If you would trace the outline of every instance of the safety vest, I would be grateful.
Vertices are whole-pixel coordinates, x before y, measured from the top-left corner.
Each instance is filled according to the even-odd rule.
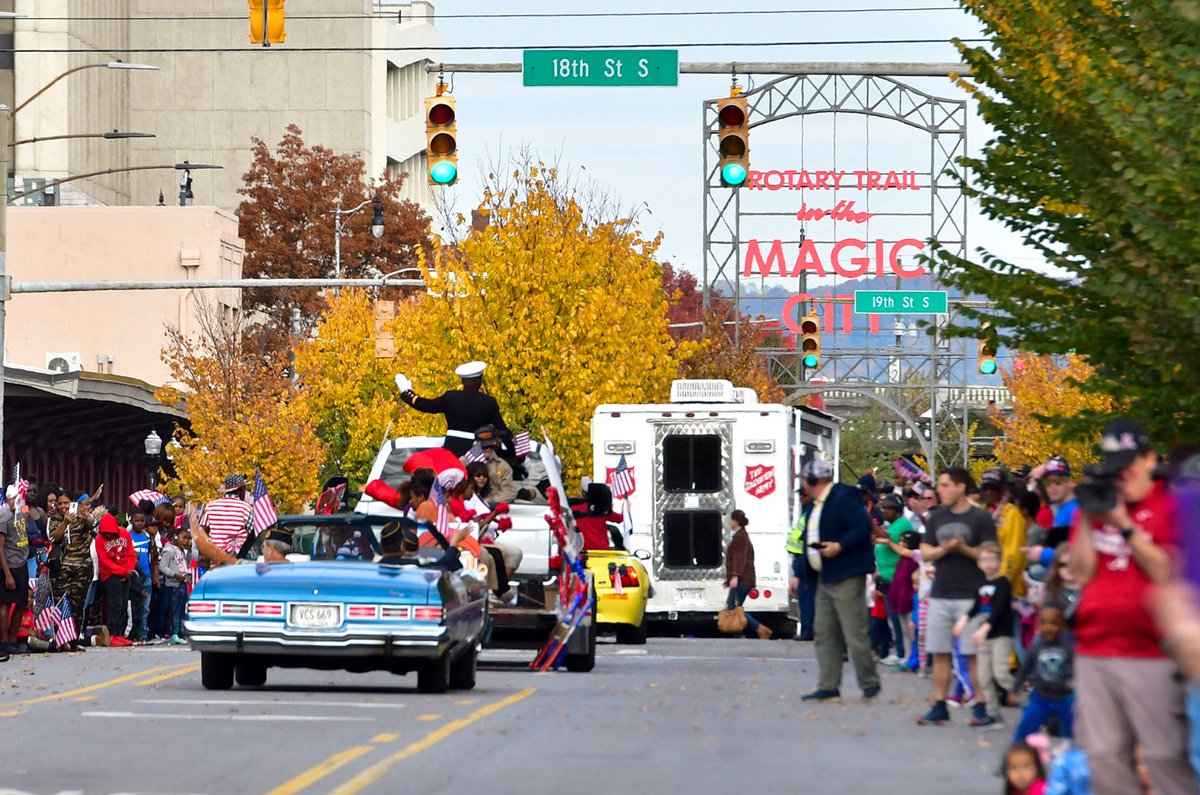
[[[786,547],[787,551],[792,554],[802,555],[806,553],[805,545],[806,523],[806,517],[802,516],[794,528],[789,533],[787,538]]]

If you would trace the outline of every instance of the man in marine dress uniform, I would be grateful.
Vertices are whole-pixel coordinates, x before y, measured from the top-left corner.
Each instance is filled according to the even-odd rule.
[[[501,416],[496,399],[482,392],[485,362],[473,361],[460,366],[454,371],[462,380],[462,389],[448,391],[435,398],[418,397],[413,390],[411,381],[403,375],[396,375],[396,382],[401,391],[401,400],[421,412],[444,414],[447,426],[444,447],[460,458],[474,445],[476,430],[487,425],[494,425],[509,446],[513,437]]]

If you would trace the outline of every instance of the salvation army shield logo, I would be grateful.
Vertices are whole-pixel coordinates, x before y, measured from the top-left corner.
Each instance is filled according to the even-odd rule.
[[[746,467],[745,491],[752,496],[761,499],[773,493],[776,487],[775,472],[775,466],[757,465]]]

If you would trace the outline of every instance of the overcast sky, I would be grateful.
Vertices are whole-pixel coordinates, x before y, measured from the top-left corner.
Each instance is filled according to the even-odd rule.
[[[485,164],[527,145],[543,159],[582,169],[621,198],[622,205],[646,205],[640,222],[647,235],[665,232],[660,258],[699,273],[702,266],[702,101],[728,95],[729,77],[682,75],[674,88],[524,88],[519,74],[456,75],[452,89],[457,99],[461,178],[457,191],[460,209],[469,209],[480,195]],[[668,18],[544,19],[442,19],[437,22],[445,45],[658,45],[691,42],[742,42],[976,38],[982,34],[976,21],[946,0],[746,0],[745,9],[825,9],[822,13],[770,16],[751,15]],[[906,168],[912,149],[928,150],[928,137],[918,142],[902,125],[871,123],[868,133],[863,118],[840,117],[834,161],[832,127],[791,119],[754,130],[751,137],[751,167],[799,168],[803,152],[805,168],[860,168],[863,161],[872,169]],[[774,47],[726,46],[681,49],[680,60],[957,62],[955,48],[947,44]],[[500,9],[502,13],[529,12],[671,10],[729,10],[731,5],[707,0],[637,2],[630,0],[490,3],[437,0],[439,14],[471,14]],[[1035,260],[1012,235],[971,210],[968,221],[968,242],[1022,261]],[[446,61],[521,61],[520,51],[447,52]],[[761,225],[754,233],[764,239],[796,237],[795,221],[783,217],[776,228]],[[959,98],[963,94],[947,78],[917,81],[917,85],[935,95]],[[900,229],[844,229],[834,234],[893,239],[907,235]],[[990,137],[972,110],[967,135],[973,153]],[[928,237],[928,220],[913,227],[912,237]],[[831,13],[839,7],[878,9],[867,13]],[[805,196],[810,205],[831,203],[831,196]],[[787,197],[777,209],[798,209],[797,197]],[[911,194],[926,209],[929,194]],[[767,75],[743,80],[761,84]]]

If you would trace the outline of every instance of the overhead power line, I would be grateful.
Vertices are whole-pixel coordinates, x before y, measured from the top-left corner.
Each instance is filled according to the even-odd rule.
[[[100,52],[117,54],[144,53],[152,54],[161,53],[296,52],[340,53],[418,51],[422,52],[475,51],[568,50],[639,49],[735,48],[907,45],[951,44],[953,40],[946,38],[917,39],[831,40],[813,41],[719,42],[647,43],[589,44],[481,45],[401,46],[397,47],[325,46],[298,47],[284,46],[268,49],[249,46],[238,47],[108,48],[96,47],[86,51],[73,48],[0,48],[0,52],[52,54],[57,53]],[[969,44],[989,43],[987,38],[961,38],[955,40]]]
[[[957,6],[909,6],[902,7],[729,10],[590,12],[532,12],[443,14],[435,12],[430,16],[433,21],[460,19],[488,19],[486,20],[633,18],[720,17],[733,16],[771,16],[835,14],[839,15],[873,13],[961,11]],[[124,16],[114,15],[38,16],[29,18],[46,21],[237,21],[246,19],[246,14],[236,15],[152,15]],[[404,18],[403,11],[398,9],[394,12],[379,12],[368,14],[288,14],[288,20],[348,20]],[[414,20],[426,17],[409,17]]]

